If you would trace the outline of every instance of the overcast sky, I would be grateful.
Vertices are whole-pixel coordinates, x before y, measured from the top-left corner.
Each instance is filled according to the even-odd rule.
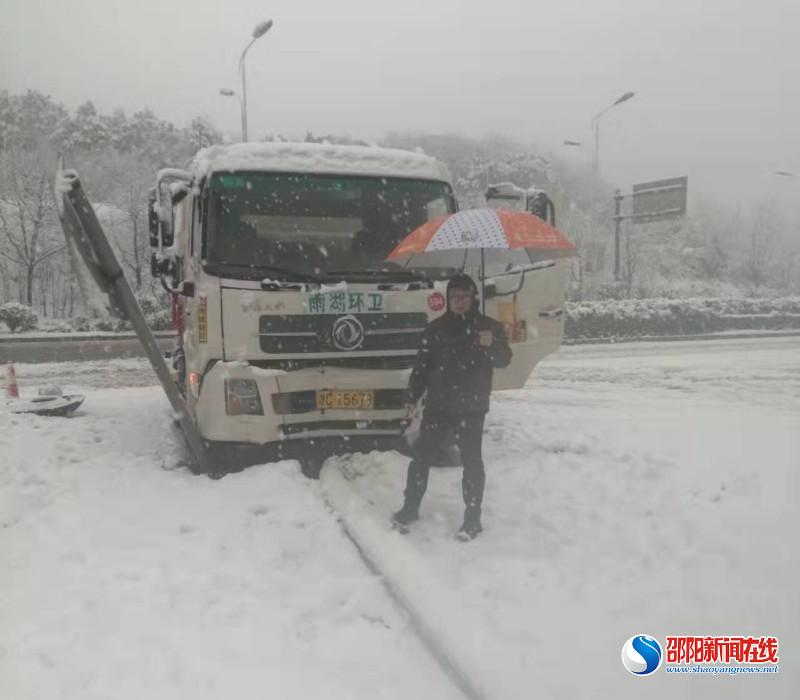
[[[16,93],[35,88],[72,108],[90,98],[103,113],[122,106],[129,114],[148,105],[161,117],[184,125],[196,114],[205,114],[230,135],[239,136],[239,102],[218,95],[219,87],[237,87],[237,61],[255,23],[272,17],[275,27],[251,47],[247,60],[250,136],[257,137],[273,130],[301,138],[306,130],[375,138],[390,130],[510,134],[575,160],[590,161],[592,116],[627,90],[637,96],[602,117],[601,162],[604,175],[626,189],[635,181],[689,174],[692,189],[714,193],[772,192],[784,202],[800,202],[800,0],[494,0],[477,2],[452,0],[194,0],[188,3],[165,0],[0,0],[0,88]],[[584,141],[585,148],[571,150],[559,144],[565,139]],[[794,179],[771,175],[777,168],[797,173]]]

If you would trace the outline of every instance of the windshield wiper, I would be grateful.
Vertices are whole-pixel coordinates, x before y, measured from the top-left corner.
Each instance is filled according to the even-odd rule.
[[[391,278],[397,280],[416,280],[427,281],[429,278],[417,270],[402,268],[395,269],[379,268],[361,268],[363,269],[343,270],[326,270],[324,274],[328,277],[357,278],[359,277],[372,279],[377,278]]]
[[[260,265],[256,266],[259,271],[268,271],[289,277],[293,281],[319,282],[319,278],[314,275],[309,273],[305,273],[278,266],[267,266]]]
[[[276,265],[259,265],[255,268],[260,272],[273,272],[277,277],[277,279],[265,279],[261,280],[261,288],[270,291],[277,288],[282,289],[292,288],[296,287],[297,283],[316,284],[320,284],[320,278],[307,272],[300,272]]]

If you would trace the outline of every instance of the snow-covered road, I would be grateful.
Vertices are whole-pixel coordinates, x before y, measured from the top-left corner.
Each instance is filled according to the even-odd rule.
[[[251,470],[217,482],[161,468],[177,460],[171,433],[164,427],[170,416],[159,389],[92,390],[83,415],[67,420],[18,416],[1,418],[0,546],[3,574],[0,584],[0,697],[10,700],[66,699],[305,698],[397,698],[401,692],[413,697],[459,697],[422,649],[388,599],[379,580],[368,572],[317,494],[317,485],[307,481],[292,462]]]
[[[56,379],[89,395],[80,415],[68,420],[0,415],[0,696],[4,698],[359,698],[458,697],[337,525],[322,496],[336,503],[346,524],[364,535],[403,590],[491,698],[698,697],[797,698],[800,564],[792,533],[800,530],[800,339],[774,339],[571,347],[544,362],[524,390],[497,394],[487,423],[486,454],[488,476],[483,537],[467,546],[453,541],[461,510],[458,469],[436,470],[423,509],[423,519],[406,538],[389,530],[385,518],[399,505],[407,460],[391,453],[329,460],[320,483],[305,482],[292,463],[257,467],[216,482],[161,468],[176,462],[167,405],[140,360],[16,367],[23,388]],[[771,676],[630,676],[619,660],[623,641],[636,634],[777,635],[781,641],[781,672]]]

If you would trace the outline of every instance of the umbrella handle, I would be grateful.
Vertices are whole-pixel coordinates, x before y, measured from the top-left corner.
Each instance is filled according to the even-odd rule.
[[[484,316],[485,314],[485,252],[483,247],[481,247],[481,274],[480,272],[481,280],[481,312]]]

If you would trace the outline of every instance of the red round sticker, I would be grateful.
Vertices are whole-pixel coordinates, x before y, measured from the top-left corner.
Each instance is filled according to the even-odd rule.
[[[431,310],[437,312],[443,310],[445,307],[445,298],[442,293],[438,292],[433,292],[428,299],[428,305]]]

